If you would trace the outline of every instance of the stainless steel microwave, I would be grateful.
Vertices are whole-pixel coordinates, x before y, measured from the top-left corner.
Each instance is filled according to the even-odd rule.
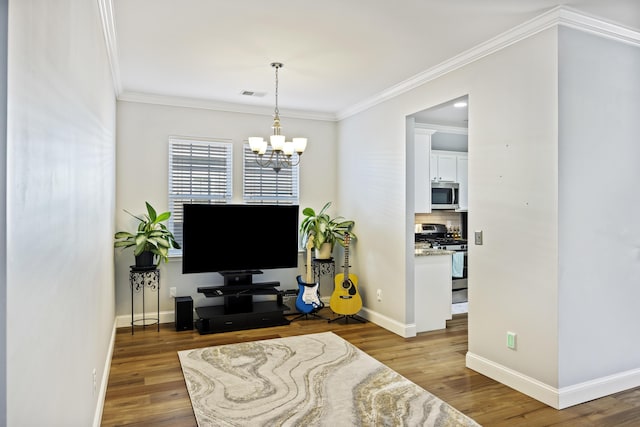
[[[459,209],[459,184],[452,182],[431,182],[431,199],[432,209]]]

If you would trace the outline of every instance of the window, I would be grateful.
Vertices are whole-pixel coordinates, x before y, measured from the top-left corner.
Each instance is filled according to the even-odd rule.
[[[243,195],[246,203],[290,204],[298,204],[299,196],[299,166],[295,166],[283,168],[277,173],[271,168],[267,167],[263,168],[256,163],[256,156],[251,150],[248,143],[245,143],[243,149],[244,158],[243,179]],[[292,158],[297,162],[299,157],[295,153]],[[269,148],[265,156],[266,159],[271,154]]]
[[[183,204],[190,203],[208,204],[219,203],[228,203],[232,196],[232,144],[228,142],[197,140],[182,138],[169,138],[169,208],[171,215],[169,222],[169,227],[178,243],[182,246],[183,214]],[[171,252],[176,255],[176,251]]]

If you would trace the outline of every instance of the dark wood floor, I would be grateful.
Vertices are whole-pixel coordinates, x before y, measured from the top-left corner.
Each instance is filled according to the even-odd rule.
[[[101,426],[196,426],[195,420],[176,351],[208,346],[328,331],[332,331],[485,426],[640,426],[640,387],[560,411],[556,410],[473,371],[465,367],[465,354],[467,350],[467,315],[454,315],[445,330],[419,334],[416,338],[405,339],[371,323],[328,324],[325,320],[298,320],[287,326],[205,335],[200,335],[195,331],[175,332],[173,324],[162,324],[159,333],[155,327],[137,328],[133,337],[129,328],[118,328]]]

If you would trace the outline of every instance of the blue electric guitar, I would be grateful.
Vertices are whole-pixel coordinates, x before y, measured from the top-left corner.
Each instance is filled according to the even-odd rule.
[[[297,280],[299,287],[299,289],[295,304],[296,308],[300,313],[307,314],[324,306],[319,297],[318,286],[319,288],[319,283],[315,283],[313,279],[313,273],[311,265],[311,250],[313,246],[314,237],[310,236],[306,246],[306,254],[307,258],[306,267],[306,278],[303,282],[301,274],[297,276]]]

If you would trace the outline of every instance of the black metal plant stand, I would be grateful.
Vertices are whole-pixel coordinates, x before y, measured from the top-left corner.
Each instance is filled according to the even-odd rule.
[[[315,282],[319,282],[322,276],[326,275],[330,275],[333,281],[335,277],[335,260],[332,258],[326,259],[322,259],[314,258],[312,261],[312,268]]]
[[[130,275],[129,273],[131,292],[131,333],[134,334],[134,328],[135,322],[140,321],[143,327],[157,324],[157,330],[159,333],[159,299],[160,277],[160,272],[156,266],[148,267],[142,267],[130,266]],[[145,312],[145,287],[148,287],[152,292],[156,292],[157,296],[157,318],[147,318]],[[142,293],[142,319],[134,320],[134,291],[137,293]],[[147,321],[151,321],[151,323],[147,323]]]

